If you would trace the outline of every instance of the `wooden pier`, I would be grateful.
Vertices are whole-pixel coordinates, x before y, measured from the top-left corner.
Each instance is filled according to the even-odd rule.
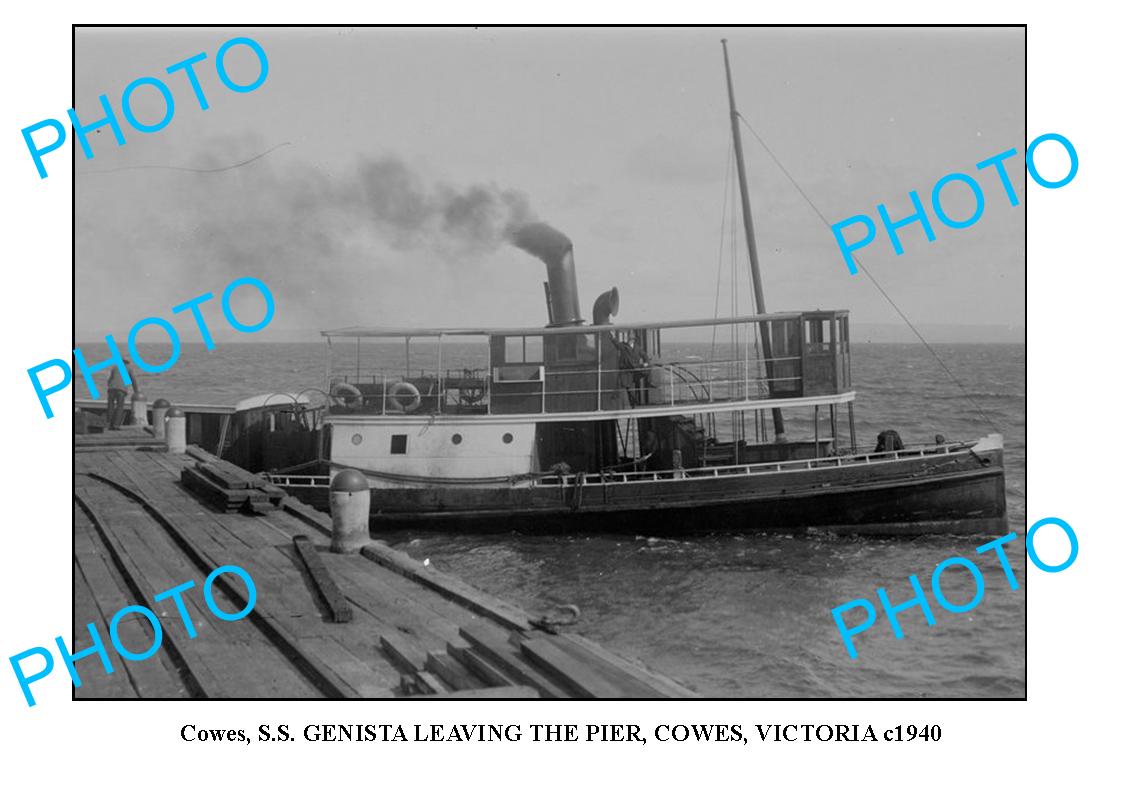
[[[169,454],[147,431],[137,428],[75,436],[74,551],[74,646],[88,646],[87,623],[93,622],[106,642],[115,672],[106,674],[97,655],[75,663],[82,682],[74,698],[597,698],[690,698],[695,693],[576,634],[548,632],[540,619],[375,541],[352,555],[330,554],[331,518],[291,498],[269,501],[248,499],[240,512],[216,508],[190,487],[201,462],[212,477],[240,474],[197,447],[182,455]],[[109,643],[107,624],[116,612],[127,605],[146,606],[158,616],[165,636],[157,654],[142,661],[124,660]],[[255,609],[242,621],[220,621],[205,605],[201,586],[209,573],[221,565],[237,565],[251,574],[257,590]],[[219,609],[233,615],[246,605],[246,587],[235,577],[221,577],[214,592]],[[150,626],[136,616],[120,622],[120,640],[128,650],[143,651],[153,644]],[[187,581],[196,583],[183,598],[198,635],[190,637],[171,598],[156,602],[152,597]],[[251,490],[254,475],[240,471]]]

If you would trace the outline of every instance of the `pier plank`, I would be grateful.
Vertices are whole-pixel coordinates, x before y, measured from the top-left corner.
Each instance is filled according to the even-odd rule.
[[[113,509],[104,513],[103,520],[106,531],[113,538],[117,554],[146,598],[149,608],[161,618],[170,617],[170,621],[162,622],[166,635],[174,640],[176,647],[208,697],[308,697],[322,695],[284,655],[246,621],[227,622],[214,617],[206,605],[201,592],[202,574],[144,511],[102,485],[96,499],[89,488],[77,487],[78,495],[91,498],[95,512],[98,507]],[[197,585],[183,593],[183,600],[197,632],[195,638],[189,636],[171,601],[153,603],[150,597],[192,579]],[[232,611],[234,606],[224,605],[215,589],[216,602],[223,610]]]
[[[581,663],[560,649],[540,638],[529,638],[521,642],[521,648],[530,660],[563,682],[569,690],[581,696],[592,698],[621,698],[627,695],[624,690],[600,676],[587,665]]]
[[[433,673],[452,686],[454,691],[465,690],[474,690],[487,685],[445,651],[428,651],[425,663],[425,670]]]
[[[415,674],[424,670],[426,662],[426,654],[421,647],[401,633],[388,630],[381,635],[379,642],[393,663],[408,674]]]
[[[124,672],[124,662],[107,638],[107,621],[76,559],[73,565],[74,600],[73,629],[71,637],[71,649],[79,648],[89,644],[89,635],[85,632],[87,624],[92,623],[105,643],[113,673],[106,673],[98,656],[80,660],[74,664],[82,685],[73,689],[74,698],[106,698],[125,699],[138,698],[140,694],[130,678]],[[131,603],[123,602],[121,608]]]
[[[582,650],[589,655],[603,660],[607,666],[615,670],[627,672],[639,681],[655,690],[658,694],[657,698],[697,698],[697,694],[681,684],[660,673],[652,671],[641,663],[605,649],[594,642],[580,635],[572,633],[561,633],[557,638],[574,647]]]
[[[333,621],[339,623],[351,622],[353,615],[353,611],[336,582],[330,575],[315,548],[307,536],[299,535],[292,538],[295,549],[303,561],[320,595],[328,605]]]
[[[74,505],[75,626],[83,626],[91,620],[107,631],[112,616],[121,609],[138,602],[113,572],[114,566],[88,518],[78,507]],[[143,698],[160,697],[188,697],[194,695],[163,646],[151,657],[143,661],[127,661],[119,656],[110,642],[106,644],[113,658],[120,660],[121,665],[113,664],[116,670],[124,669],[135,695]],[[119,636],[126,649],[138,651],[147,649],[154,638],[146,625],[124,620],[118,627]],[[111,696],[115,687],[103,695],[101,688],[92,688],[81,696]]]
[[[561,685],[552,681],[531,666],[530,662],[521,657],[509,643],[504,634],[496,629],[478,623],[461,627],[460,634],[473,645],[473,649],[504,673],[512,678],[518,683],[535,688],[543,698],[561,699],[570,696]]]
[[[475,652],[467,645],[450,642],[446,647],[449,654],[471,672],[487,686],[494,687],[520,684],[505,675],[496,667],[486,661],[482,656]]]
[[[462,699],[485,700],[515,700],[538,699],[539,695],[533,688],[522,686],[505,686],[507,687],[486,688],[473,690],[457,691],[440,694],[421,694],[407,697],[413,699]]]
[[[371,665],[388,673],[394,671],[390,662],[368,639],[388,627],[380,622],[366,628],[367,637],[346,636],[329,632],[318,608],[306,590],[292,589],[293,577],[300,577],[298,564],[273,544],[265,545],[282,538],[288,541],[291,537],[261,519],[244,516],[195,511],[191,518],[195,521],[182,523],[185,533],[217,559],[239,535],[247,533],[247,528],[264,524],[270,537],[260,539],[261,545],[239,550],[239,564],[251,572],[257,586],[259,606],[268,606],[275,620],[313,655],[343,681],[360,692],[366,686],[362,679],[353,683],[348,665],[337,668],[333,659],[334,651],[326,639],[332,639],[355,656],[360,656]],[[160,497],[176,507],[162,504],[165,513],[172,522],[181,521],[180,510],[198,508],[193,498],[173,485],[173,490],[169,495],[166,485]],[[141,492],[151,488],[142,474],[134,473],[130,481]],[[213,525],[212,534],[200,535],[198,525],[204,526]],[[304,525],[293,528],[304,531]],[[221,606],[221,597],[216,596]]]
[[[425,671],[420,671],[415,676],[415,681],[421,688],[424,692],[435,694],[449,694],[452,690],[448,684],[431,672]]]
[[[529,630],[531,626],[525,613],[501,601],[477,591],[458,580],[425,566],[410,557],[378,542],[363,546],[361,552],[363,556],[399,574],[424,584],[443,596],[464,605],[473,611],[516,630]]]
[[[92,495],[85,488],[76,487],[76,495],[89,503],[91,507],[105,522],[105,530],[111,541],[114,563],[135,585],[144,596],[144,604],[162,620],[168,613],[163,606],[153,601],[152,597],[192,577],[169,578],[162,568],[150,561],[140,546],[127,536],[124,540],[118,539],[114,526],[119,519],[109,520],[109,511],[115,507],[107,505],[106,496],[101,494]],[[214,663],[216,671],[222,671],[221,661],[216,662],[210,653],[214,645],[209,637],[190,637],[177,617],[175,621],[164,623],[165,641],[173,645],[196,681],[202,694],[207,697],[224,696],[224,685],[211,668]],[[200,608],[187,594],[184,598],[185,608],[194,621],[200,615]]]

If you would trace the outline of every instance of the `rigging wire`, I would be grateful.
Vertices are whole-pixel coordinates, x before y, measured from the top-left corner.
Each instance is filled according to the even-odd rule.
[[[937,353],[903,311],[885,290],[856,254],[852,253],[852,256],[862,271],[890,305],[894,309],[954,383],[971,403],[982,418],[998,433],[999,428]],[[831,224],[804,191],[744,116],[738,111],[737,116],[749,131],[756,139],[824,224],[830,229]]]
[[[268,155],[279,148],[291,145],[292,142],[287,141],[277,144],[269,149],[241,162],[219,168],[203,169],[166,165],[147,165],[127,166],[108,169],[75,172],[77,176],[105,174],[131,170],[168,170],[198,173],[217,173],[227,171],[247,165]]]
[[[715,301],[713,317],[717,320],[719,307],[722,269],[724,258],[724,244],[725,226],[727,211],[732,164],[732,135],[727,146],[725,181],[723,189],[723,205],[721,217],[721,227],[719,235],[719,244],[717,278],[715,289]],[[716,340],[717,328],[716,323],[712,328],[711,351],[711,359],[713,359],[716,351]]]

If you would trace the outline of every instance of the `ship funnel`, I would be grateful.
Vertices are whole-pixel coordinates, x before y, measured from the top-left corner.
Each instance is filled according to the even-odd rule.
[[[593,309],[593,324],[598,326],[610,323],[610,317],[615,316],[619,309],[619,292],[615,286],[612,289],[603,293],[596,299]]]
[[[512,233],[511,240],[519,248],[541,259],[547,267],[549,294],[550,326],[565,326],[580,325],[584,323],[580,316],[572,243],[566,235],[544,223],[536,222],[521,226]]]

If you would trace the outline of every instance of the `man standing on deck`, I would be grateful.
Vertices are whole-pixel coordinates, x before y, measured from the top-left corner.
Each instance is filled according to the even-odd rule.
[[[107,381],[107,423],[110,430],[119,429],[124,419],[125,409],[124,402],[127,391],[119,368],[111,368]],[[130,380],[134,397],[139,393],[139,383],[128,359],[122,359]]]

